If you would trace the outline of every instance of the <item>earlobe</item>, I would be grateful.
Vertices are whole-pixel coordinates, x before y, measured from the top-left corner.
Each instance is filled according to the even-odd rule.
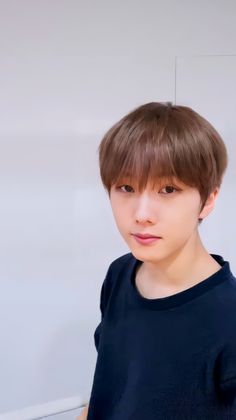
[[[219,188],[218,187],[212,192],[211,192],[205,203],[203,208],[200,213],[198,218],[201,219],[203,219],[208,216],[213,209],[215,205],[215,202],[218,196],[219,192]]]

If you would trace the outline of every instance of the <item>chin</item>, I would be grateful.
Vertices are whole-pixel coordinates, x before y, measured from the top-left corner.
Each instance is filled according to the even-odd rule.
[[[158,252],[152,249],[146,247],[145,249],[138,249],[134,247],[130,247],[130,250],[134,257],[139,260],[145,262],[152,262],[154,263],[162,259],[160,255],[158,255]]]

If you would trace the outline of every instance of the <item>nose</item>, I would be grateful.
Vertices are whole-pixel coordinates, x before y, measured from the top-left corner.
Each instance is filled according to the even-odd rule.
[[[153,206],[153,202],[151,198],[146,194],[140,194],[140,195],[137,199],[135,206],[134,216],[137,223],[142,224],[151,224],[155,223],[155,214]]]

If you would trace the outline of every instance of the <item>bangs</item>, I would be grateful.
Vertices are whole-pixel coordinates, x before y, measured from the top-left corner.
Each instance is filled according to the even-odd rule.
[[[179,178],[175,168],[175,163],[171,157],[170,152],[167,145],[163,143],[161,147],[157,144],[156,140],[153,144],[149,140],[142,137],[138,141],[136,140],[134,148],[131,148],[123,153],[116,157],[114,164],[113,175],[110,180],[112,185],[121,183],[124,181],[132,185],[135,185],[140,192],[144,190],[149,182],[154,189],[159,180],[165,180],[171,182],[176,178]],[[155,146],[157,150],[153,150]]]
[[[173,182],[177,179],[187,185],[194,187],[198,185],[196,181],[199,172],[196,158],[196,154],[192,153],[190,148],[182,135],[183,141],[176,141],[177,135],[170,127],[164,127],[159,124],[154,126],[149,122],[148,128],[140,124],[130,128],[124,137],[122,131],[116,134],[116,141],[113,142],[113,147],[110,153],[110,158],[103,167],[103,182],[110,187],[119,183],[125,180],[133,185],[135,185],[139,191],[143,191],[149,182],[154,188],[160,180],[165,180],[169,182]]]

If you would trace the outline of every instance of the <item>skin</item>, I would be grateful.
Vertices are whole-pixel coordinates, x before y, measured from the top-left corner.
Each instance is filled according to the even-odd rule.
[[[110,192],[110,202],[117,228],[134,256],[143,262],[136,273],[136,284],[143,295],[149,298],[167,296],[186,289],[205,279],[219,270],[221,266],[213,259],[204,247],[199,236],[198,226],[198,219],[207,217],[213,209],[219,192],[219,188],[215,189],[209,196],[203,208],[198,190],[184,184],[178,180],[173,183],[159,181],[154,189],[149,181],[144,191],[139,192],[135,185],[126,184],[125,180],[118,185],[112,185]],[[150,245],[143,245],[137,242],[132,233],[149,233],[162,238]]]
[[[80,415],[78,417],[77,416],[75,420],[86,420],[88,415],[88,405],[86,405],[83,409]]]

